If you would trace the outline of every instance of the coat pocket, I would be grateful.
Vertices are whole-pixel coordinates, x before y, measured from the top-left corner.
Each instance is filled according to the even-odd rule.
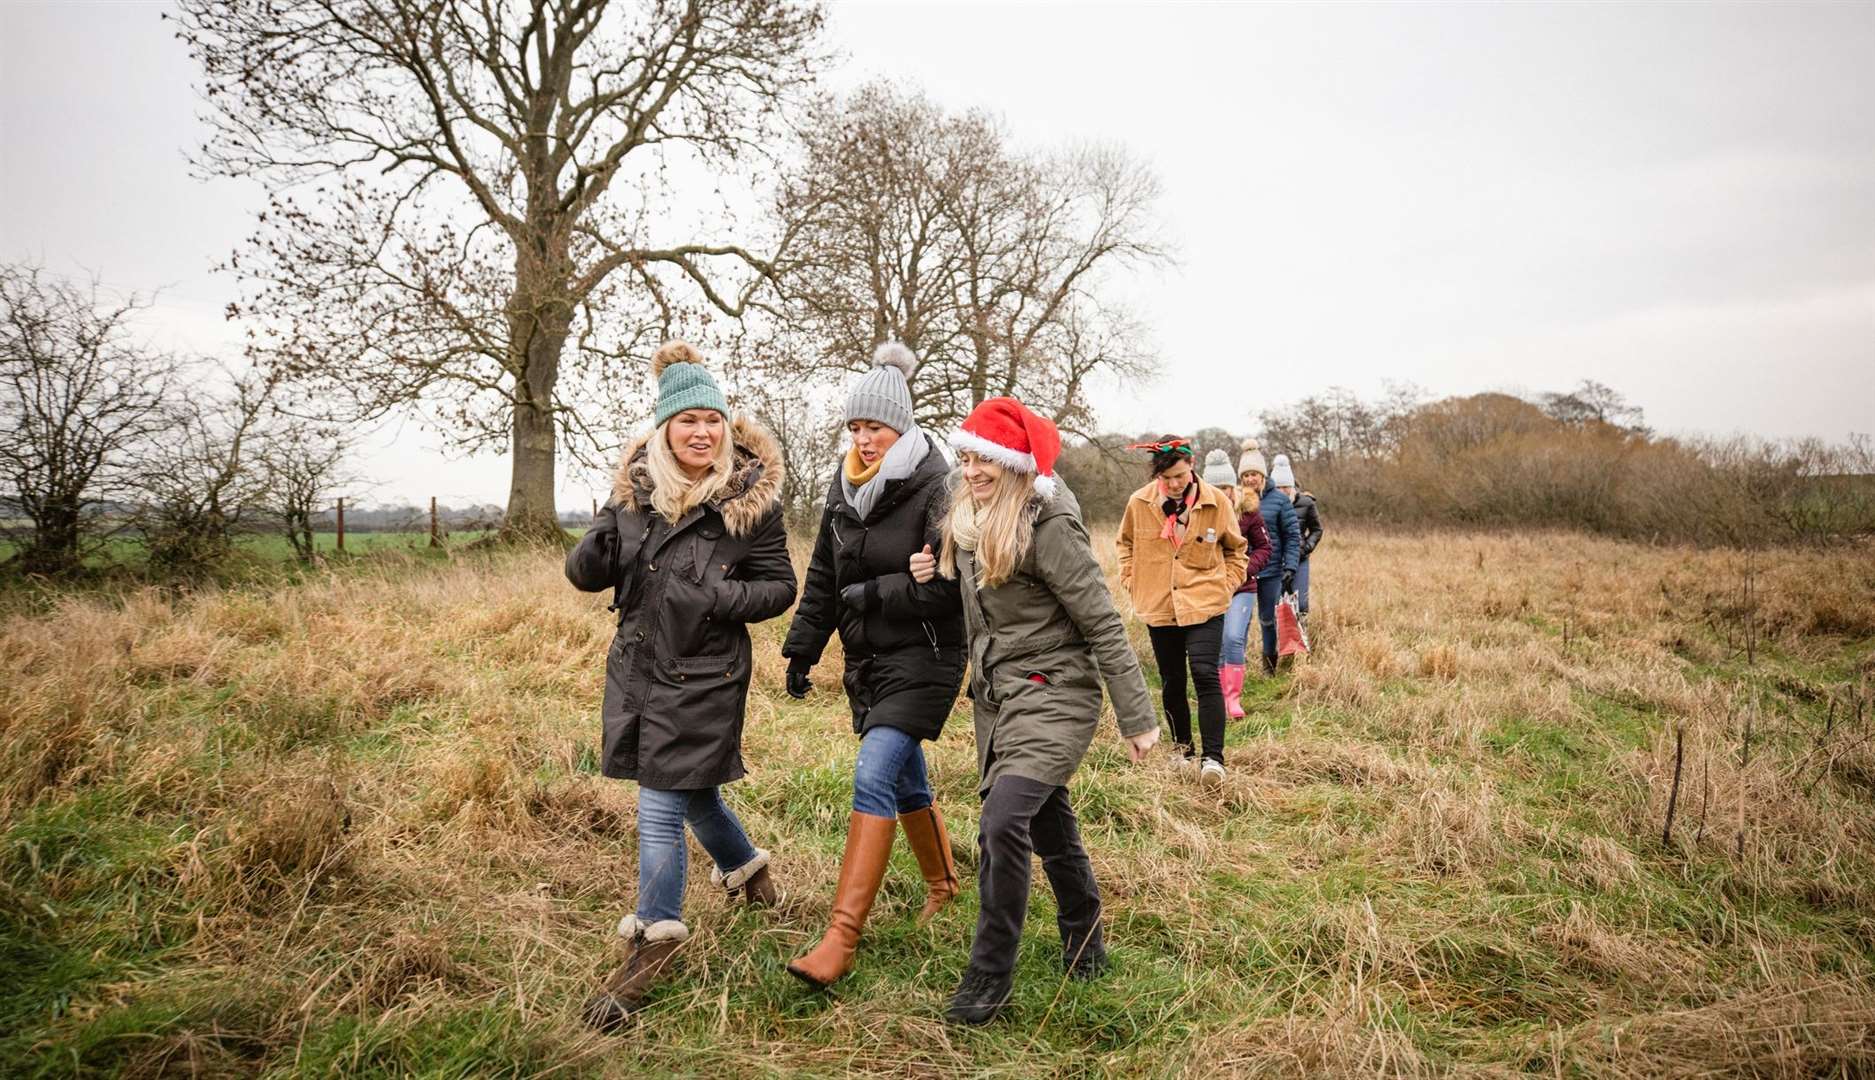
[[[727,775],[740,760],[740,742],[750,671],[749,649],[745,645],[725,654],[660,659],[654,664],[642,719],[645,732],[639,755],[645,770],[668,776],[707,777]]]

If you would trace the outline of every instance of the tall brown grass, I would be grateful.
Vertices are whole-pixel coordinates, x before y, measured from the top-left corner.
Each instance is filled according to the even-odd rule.
[[[1132,768],[1114,748],[1110,723],[1072,787],[1104,891],[1118,969],[1106,988],[1047,983],[992,1032],[964,1038],[935,1021],[970,934],[962,914],[917,931],[900,917],[922,888],[901,852],[852,984],[831,1000],[801,998],[779,966],[821,926],[837,870],[853,742],[840,698],[825,688],[800,705],[781,694],[780,621],[761,627],[745,751],[753,774],[731,794],[757,842],[773,849],[786,903],[770,916],[742,914],[693,872],[682,977],[627,1040],[603,1040],[577,1025],[575,1002],[609,962],[608,929],[633,897],[633,788],[594,776],[601,661],[611,632],[602,601],[568,589],[552,553],[346,570],[285,590],[75,596],[0,624],[0,815],[10,822],[0,907],[31,946],[141,956],[74,990],[72,1005],[28,1010],[42,1062],[68,1053],[122,1072],[236,1074],[341,1060],[367,1072],[421,1072],[425,1042],[459,1037],[450,1019],[471,1016],[506,1072],[929,1075],[1432,1075],[1461,1071],[1595,1075],[1868,1075],[1875,1057],[1875,709],[1854,712],[1875,678],[1875,562],[1851,552],[1803,551],[1763,563],[1754,620],[1766,654],[1747,666],[1737,625],[1742,554],[1630,545],[1568,533],[1408,537],[1341,529],[1316,557],[1312,657],[1251,691],[1251,718],[1232,728],[1225,787],[1209,795],[1162,761]],[[968,721],[962,712],[931,752],[934,783],[968,872],[976,809]],[[1677,826],[1661,845],[1677,732],[1685,738]],[[183,1003],[132,1024],[146,1001]],[[837,651],[815,675],[836,686]],[[1039,913],[1028,935],[1053,941]]]

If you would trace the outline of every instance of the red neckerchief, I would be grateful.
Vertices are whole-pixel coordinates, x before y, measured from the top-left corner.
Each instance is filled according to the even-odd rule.
[[[1158,482],[1158,490],[1162,496],[1161,511],[1167,514],[1160,538],[1172,542],[1176,550],[1183,543],[1177,532],[1177,526],[1180,521],[1185,520],[1195,503],[1198,492],[1199,482],[1195,477],[1188,486],[1181,500],[1176,500],[1166,493],[1163,479]]]

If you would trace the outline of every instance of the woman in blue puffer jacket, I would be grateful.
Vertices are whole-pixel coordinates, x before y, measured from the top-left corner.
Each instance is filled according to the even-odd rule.
[[[1246,493],[1260,493],[1259,507],[1271,545],[1271,557],[1257,576],[1257,609],[1262,631],[1263,668],[1266,675],[1275,673],[1277,661],[1277,642],[1275,624],[1275,608],[1282,595],[1293,590],[1301,555],[1301,534],[1299,518],[1290,499],[1267,481],[1269,467],[1255,440],[1246,440],[1238,467],[1240,484]]]

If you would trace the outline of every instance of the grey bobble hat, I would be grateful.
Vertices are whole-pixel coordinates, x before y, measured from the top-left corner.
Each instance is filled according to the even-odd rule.
[[[1296,483],[1290,460],[1286,454],[1277,454],[1272,461],[1272,467],[1269,475],[1269,479],[1272,485],[1278,487],[1293,487]]]
[[[918,361],[910,349],[899,342],[886,342],[876,347],[872,360],[873,366],[851,384],[845,407],[845,421],[870,420],[884,424],[902,434],[914,426],[909,381],[916,369]]]
[[[719,387],[703,364],[703,356],[688,342],[674,340],[664,343],[654,354],[651,361],[651,370],[658,383],[658,396],[654,412],[654,426],[661,426],[671,417],[688,409],[710,409],[728,417],[729,411],[726,400]]]
[[[1213,487],[1235,487],[1239,481],[1234,471],[1228,454],[1220,449],[1213,449],[1206,456],[1201,477],[1202,482]]]

